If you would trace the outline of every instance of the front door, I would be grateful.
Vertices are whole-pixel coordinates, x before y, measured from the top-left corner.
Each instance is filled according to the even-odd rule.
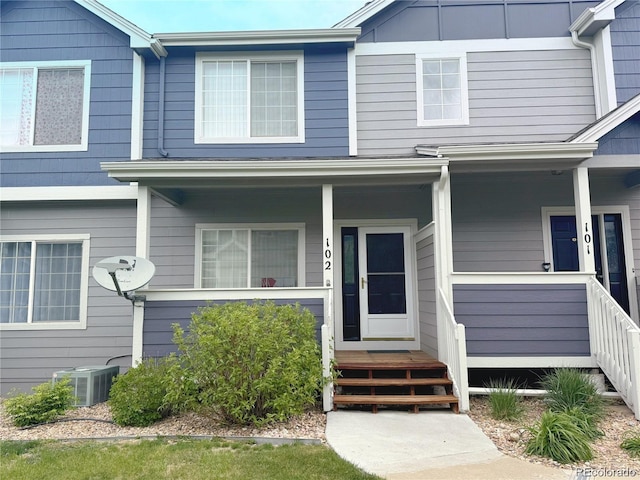
[[[596,277],[625,311],[629,314],[629,295],[627,284],[623,237],[622,218],[620,214],[604,213],[592,216],[594,254],[596,271]],[[567,215],[555,215],[550,217],[554,271],[579,271],[578,258],[576,220],[575,216]]]
[[[413,341],[415,336],[410,262],[411,228],[402,226],[376,227],[345,227],[341,228],[342,272],[342,334],[344,342],[378,342]]]

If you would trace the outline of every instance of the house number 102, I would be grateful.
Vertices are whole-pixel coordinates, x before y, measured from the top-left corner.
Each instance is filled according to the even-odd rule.
[[[324,253],[325,260],[324,264],[325,266],[325,270],[331,270],[331,263],[332,251],[331,251],[329,239],[327,237],[326,242],[326,247]]]

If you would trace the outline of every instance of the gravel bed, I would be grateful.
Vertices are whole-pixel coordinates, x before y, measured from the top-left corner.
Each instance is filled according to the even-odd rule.
[[[547,458],[525,455],[524,451],[528,433],[526,427],[531,426],[536,423],[544,409],[543,401],[539,398],[524,398],[525,414],[518,422],[510,422],[495,420],[490,416],[490,409],[487,397],[480,397],[472,397],[469,416],[495,444],[502,453],[534,463],[561,468],[589,468],[602,471],[610,471],[624,468],[635,471],[640,478],[640,458],[631,456],[624,450],[619,447],[626,432],[632,431],[640,434],[640,421],[636,420],[632,412],[620,401],[614,401],[607,408],[606,416],[599,427],[605,435],[592,443],[594,457],[591,461],[572,465],[564,465]]]
[[[112,420],[110,409],[106,402],[89,407],[79,407],[71,410],[57,422],[26,429],[20,429],[13,426],[4,411],[4,407],[0,406],[0,439],[5,440],[73,439],[92,438],[179,436],[250,437],[285,439],[313,439],[325,442],[325,435],[326,416],[321,411],[311,411],[293,418],[289,422],[275,424],[265,428],[224,426],[214,415],[200,415],[193,413],[170,417],[147,427],[121,427],[107,422]]]

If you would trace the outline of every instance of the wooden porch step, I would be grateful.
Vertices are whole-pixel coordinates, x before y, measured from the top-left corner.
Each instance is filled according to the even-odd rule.
[[[364,378],[347,378],[339,377],[334,382],[335,385],[342,386],[360,386],[364,387],[371,386],[390,387],[413,386],[438,386],[436,385],[448,386],[454,384],[449,378]]]
[[[378,405],[405,405],[414,406],[414,412],[418,413],[418,405],[449,404],[453,411],[458,413],[459,409],[458,404],[458,399],[453,395],[334,395],[334,405],[372,405],[375,413]]]
[[[355,362],[341,361],[336,364],[336,369],[341,370],[441,370],[447,368],[445,364],[441,362],[407,362],[399,360],[393,361],[394,360],[383,363],[377,362]]]

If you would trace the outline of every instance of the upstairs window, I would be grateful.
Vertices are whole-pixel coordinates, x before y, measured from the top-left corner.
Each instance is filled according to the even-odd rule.
[[[272,54],[256,54],[245,57],[198,54],[196,66],[195,143],[271,143],[304,142],[303,90],[303,58],[301,54],[276,55]]]
[[[83,328],[86,324],[86,300],[88,280],[88,236],[61,236],[53,239],[49,238],[38,240],[4,237],[0,243],[0,327],[5,328]]]
[[[280,225],[196,225],[197,246],[196,288],[249,288],[272,287],[298,287],[303,276],[304,254],[304,226],[297,224],[284,224]]]
[[[465,56],[449,58],[438,58],[419,56],[417,60],[417,90],[418,126],[434,126],[461,125],[469,123],[466,60]]]
[[[90,66],[89,62],[76,62],[53,62],[38,65],[27,63],[0,64],[0,146],[4,152],[54,151],[76,151],[87,150]]]

